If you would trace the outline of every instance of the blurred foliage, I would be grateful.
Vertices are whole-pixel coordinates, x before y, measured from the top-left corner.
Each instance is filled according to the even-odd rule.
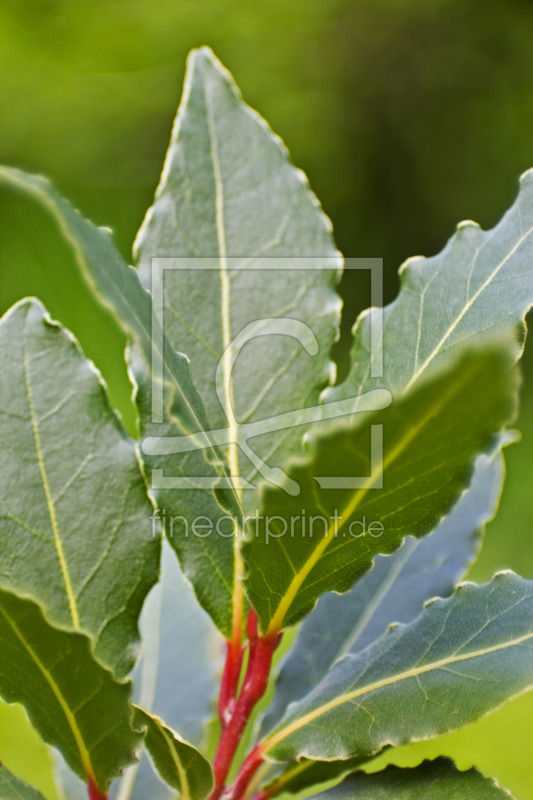
[[[0,702],[0,750],[2,762],[15,774],[21,776],[31,785],[38,786],[44,795],[51,800],[56,800],[52,770],[52,759],[50,751],[41,741],[38,735],[31,727],[27,719],[24,709],[19,705],[8,706]]]
[[[349,256],[383,256],[385,267],[385,297],[390,302],[397,290],[396,270],[405,257],[438,252],[461,218],[474,218],[485,228],[494,224],[516,195],[518,175],[533,164],[533,4],[525,0],[432,0],[273,0],[259,5],[236,0],[25,0],[0,0],[0,161],[47,174],[90,218],[113,228],[125,256],[156,185],[181,88],[186,55],[190,48],[207,42],[236,76],[247,100],[265,116],[290,147],[294,161],[304,169],[334,224],[339,247]],[[132,432],[135,420],[122,356],[124,340],[113,320],[94,303],[72,266],[71,256],[43,213],[26,202],[2,192],[0,199],[0,312],[27,293],[40,296],[55,317],[72,329],[107,379],[112,397]],[[429,745],[416,745],[397,755],[398,763],[414,763],[425,753],[449,752],[465,767],[476,761],[483,770],[497,776],[523,800],[533,800],[532,696],[518,700],[470,729]],[[509,567],[533,578],[533,548],[531,542],[531,494],[533,439],[531,364],[533,345],[525,359],[525,401],[518,427],[524,432],[523,442],[507,450],[508,478],[498,519],[489,526],[484,551],[472,574],[476,580],[486,579],[496,568]],[[43,750],[38,757],[34,738],[26,736],[24,717],[14,709],[0,709],[0,758],[52,796],[49,762]],[[347,308],[339,359],[343,363],[351,320],[368,302],[368,288],[362,273],[351,272],[342,286]]]

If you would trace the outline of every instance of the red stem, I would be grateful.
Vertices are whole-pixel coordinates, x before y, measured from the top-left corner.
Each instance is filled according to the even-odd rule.
[[[223,791],[225,782],[243,733],[255,706],[265,693],[268,683],[274,650],[278,642],[278,638],[265,638],[258,635],[256,613],[251,609],[246,630],[249,641],[249,656],[245,679],[241,692],[234,705],[233,712],[223,728],[214,762],[215,788],[209,800],[218,800]],[[256,748],[247,758],[237,778],[236,784],[230,791],[232,797],[234,791],[240,790],[241,784],[245,787],[263,759]]]
[[[257,641],[258,637],[258,620],[256,612],[252,609],[250,609],[247,621],[246,630],[246,636],[250,642]]]
[[[222,677],[218,705],[218,711],[221,724],[223,729],[227,726],[235,708],[235,702],[242,665],[244,650],[241,646],[240,641],[234,639],[227,642],[227,649],[225,665]]]
[[[263,762],[263,757],[261,749],[258,744],[250,753],[244,762],[233,784],[224,794],[224,800],[241,800],[247,788],[250,781]],[[268,791],[263,793],[268,797]]]
[[[108,800],[107,794],[101,794],[99,789],[96,784],[92,776],[88,776],[88,783],[87,785],[89,800]]]

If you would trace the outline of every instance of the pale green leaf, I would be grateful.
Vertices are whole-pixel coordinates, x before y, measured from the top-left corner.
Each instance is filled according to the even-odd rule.
[[[293,496],[279,489],[264,486],[259,518],[253,520],[243,550],[248,569],[246,588],[264,629],[272,633],[301,619],[325,591],[346,592],[371,566],[375,555],[395,552],[407,534],[418,538],[431,532],[458,499],[470,481],[475,456],[496,446],[495,432],[501,430],[514,414],[516,383],[508,369],[508,355],[472,353],[451,370],[358,425],[338,424],[314,438],[307,457],[293,462],[288,475],[300,485],[300,494]],[[370,425],[383,426],[383,457],[371,466]],[[364,476],[358,487],[349,489],[344,482],[346,475]],[[320,485],[317,475],[335,479],[335,487]]]
[[[143,608],[140,623],[144,652],[133,673],[133,679],[139,687],[134,699],[144,710],[155,714],[197,746],[205,744],[205,727],[213,717],[225,650],[225,643],[209,617],[197,603],[189,585],[181,573],[174,554],[166,541],[163,546],[161,579],[150,595]]]
[[[87,800],[87,787],[84,781],[77,776],[69,767],[59,751],[53,749],[51,754],[53,762],[53,777],[58,800]],[[127,772],[134,767],[128,767],[124,770]]]
[[[134,701],[146,711],[165,720],[165,724],[178,731],[197,747],[205,746],[207,724],[214,717],[225,648],[223,640],[208,616],[197,603],[190,587],[181,573],[175,556],[166,540],[163,544],[161,578],[144,605],[140,621],[140,628],[143,645],[143,654],[132,674],[135,686]],[[121,781],[116,800],[144,800],[147,794],[154,798],[158,797],[161,786],[147,758],[141,758],[140,762],[127,769]]]
[[[340,299],[333,289],[343,262],[333,242],[331,224],[324,215],[302,172],[293,167],[283,144],[257,113],[245,104],[231,76],[207,47],[191,52],[181,102],[156,197],[134,244],[143,285],[151,288],[156,275],[151,259],[163,257],[164,330],[171,344],[190,357],[192,378],[202,397],[211,423],[218,429],[228,429],[234,440],[223,446],[232,474],[253,483],[258,474],[258,458],[268,461],[265,474],[271,478],[295,448],[299,449],[302,433],[297,420],[304,407],[317,405],[319,393],[334,374],[329,351],[338,334]],[[261,426],[261,421],[286,412],[296,412],[295,424],[280,431]],[[244,489],[243,506],[256,510],[256,492]],[[231,343],[246,331],[251,338],[243,349]],[[216,390],[218,365],[221,369],[221,392]]]
[[[134,663],[138,641],[138,618],[145,597],[159,575],[160,536],[153,537],[150,517],[153,513],[132,440],[128,438],[107,399],[105,388],[94,366],[84,356],[71,334],[51,320],[38,300],[22,300],[0,320],[1,383],[0,387],[0,520],[2,535],[0,554],[0,578],[4,584],[40,600],[53,622],[87,631],[94,637],[96,655],[120,674],[128,673]]]
[[[39,606],[31,600],[0,589],[0,696],[8,703],[21,703],[26,709],[30,721],[45,742],[59,749],[72,770],[83,780],[94,783],[102,794],[106,792],[110,781],[119,775],[122,768],[134,761],[134,754],[142,740],[142,735],[133,728],[133,708],[130,703],[131,684],[120,682],[94,658],[91,641],[85,634],[58,629],[46,620]]]
[[[0,800],[44,800],[41,793],[10,773],[6,768],[0,765]]]
[[[355,396],[379,386],[388,388],[396,394],[413,386],[422,377],[456,354],[466,341],[475,342],[490,334],[492,339],[514,326],[524,328],[524,318],[533,301],[533,169],[522,175],[518,199],[494,229],[485,232],[476,223],[469,221],[461,223],[443,251],[432,258],[410,258],[400,269],[401,289],[397,300],[384,309],[372,309],[363,313],[355,324],[351,371],[346,382],[325,392],[324,398],[329,401]],[[371,320],[383,327],[383,339],[375,337],[371,347]],[[372,365],[383,363],[383,377],[372,377]]]
[[[138,724],[146,727],[145,745],[160,775],[170,786],[179,791],[183,800],[202,800],[209,795],[213,787],[213,776],[211,766],[205,757],[195,748],[170,729],[158,718],[148,714],[138,707],[136,713],[136,720]]]
[[[63,235],[71,246],[82,273],[97,296],[111,311],[133,339],[130,374],[137,386],[137,397],[144,429],[152,435],[171,435],[195,432],[209,428],[202,403],[191,381],[187,359],[171,347],[161,333],[158,321],[153,315],[151,295],[141,287],[136,270],[128,266],[114,245],[110,231],[93,225],[57,193],[48,181],[39,176],[26,174],[16,169],[1,167],[0,183],[25,193],[43,205],[57,222]],[[231,539],[215,535],[208,541],[195,536],[186,537],[176,523],[173,540],[183,567],[199,599],[224,634],[231,635],[234,615],[234,548]],[[179,492],[180,512],[191,519],[205,513],[216,523],[220,517],[225,517],[227,508],[233,516],[238,505],[230,489],[206,492],[185,487]],[[175,472],[217,484],[224,478],[225,468],[216,448],[208,448],[181,455],[178,464],[169,465]],[[152,357],[161,363],[161,392],[164,399],[163,423],[152,425]],[[155,469],[162,468],[162,464],[155,462],[150,465]]]
[[[433,761],[426,761],[415,768],[401,768],[390,766],[381,772],[370,774],[359,772],[350,776],[338,786],[314,796],[314,800],[502,800],[511,796],[507,791],[499,787],[493,780],[486,778],[475,768],[460,772],[451,760],[440,758]]]
[[[112,800],[144,800],[148,797],[152,800],[176,800],[176,792],[160,776],[144,744],[142,750],[138,753],[139,763],[126,769],[122,778],[117,784],[117,789]],[[80,797],[73,800],[85,800],[85,797]],[[130,777],[134,775],[134,780]],[[67,795],[67,800],[71,799]]]
[[[471,565],[479,548],[483,526],[495,513],[503,483],[504,467],[502,452],[499,448],[491,455],[478,457],[471,487],[460,499],[451,512],[429,536],[418,540],[409,536],[397,552],[388,556],[377,556],[372,569],[346,594],[329,593],[320,598],[314,611],[304,620],[296,640],[283,662],[277,682],[275,695],[262,724],[263,734],[276,725],[289,703],[304,697],[327,673],[338,659],[347,654],[360,652],[384,633],[392,622],[409,622],[421,612],[425,602],[434,596],[447,597]]]
[[[334,760],[374,754],[387,745],[400,746],[415,741],[430,739],[471,723],[533,686],[533,583],[506,571],[495,576],[492,581],[483,585],[461,584],[450,598],[430,600],[421,616],[409,624],[392,626],[386,634],[358,655],[348,655],[336,665],[323,682],[308,696],[291,707],[275,731],[267,737],[262,746],[265,757],[276,760],[294,760],[302,757],[318,760]]]

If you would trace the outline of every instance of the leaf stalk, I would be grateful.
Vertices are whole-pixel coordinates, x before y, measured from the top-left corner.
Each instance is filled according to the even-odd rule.
[[[102,794],[97,786],[95,781],[92,776],[88,776],[88,782],[87,787],[89,800],[108,800],[107,793]]]
[[[248,659],[246,672],[240,695],[236,698],[242,663],[244,648],[239,647],[238,653],[234,642],[228,642],[227,658],[222,681],[219,702],[219,710],[222,726],[222,731],[214,762],[215,788],[209,800],[218,800],[223,793],[225,799],[237,800],[245,790],[251,778],[262,762],[262,753],[258,747],[254,748],[244,762],[233,786],[224,791],[224,785],[242,736],[255,707],[264,694],[268,685],[274,652],[279,642],[280,636],[271,637],[259,635],[255,611],[250,610],[247,623]]]

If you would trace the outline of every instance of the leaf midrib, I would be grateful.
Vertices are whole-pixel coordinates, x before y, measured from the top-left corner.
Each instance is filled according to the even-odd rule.
[[[180,779],[180,793],[182,800],[191,800],[190,786],[188,780],[187,775],[180,758],[174,745],[174,742],[165,729],[159,722],[158,720],[154,720],[163,737],[168,748]]]
[[[23,340],[23,361],[26,390],[38,465],[54,539],[54,544],[58,558],[67,597],[72,623],[76,629],[80,629],[80,619],[65,552],[57,518],[54,500],[50,489],[41,439],[39,425],[36,413],[31,385],[29,358],[26,343],[26,329],[28,318],[27,313],[24,327]]]
[[[65,716],[72,733],[77,746],[82,763],[88,778],[93,780],[96,784],[96,779],[90,755],[81,732],[74,716],[66,700],[51,673],[43,663],[13,619],[8,614],[4,608],[0,607],[0,612],[30,657],[34,662],[50,687],[60,706]]]
[[[234,399],[233,395],[231,345],[231,293],[228,269],[224,208],[224,188],[218,148],[216,125],[205,80],[202,84],[206,116],[215,191],[215,212],[221,288],[221,310],[223,353],[222,362],[224,382],[224,409],[230,432],[230,439],[228,447],[228,463],[230,475],[234,482],[239,478],[238,439],[238,424],[234,414]],[[240,531],[236,530],[233,541],[234,563],[233,608],[233,635],[240,638],[240,632],[243,604],[241,578],[243,570],[243,564],[239,548]],[[234,489],[240,508],[242,505],[242,491],[235,482]]]
[[[215,119],[211,107],[205,80],[202,84],[206,113],[206,117],[210,146],[210,151],[215,189],[215,218],[217,237],[220,285],[221,283],[221,306],[222,340],[223,352],[222,361],[224,380],[224,411],[227,418],[231,436],[228,448],[228,458],[231,477],[236,479],[239,475],[238,452],[238,426],[234,413],[234,404],[230,346],[232,341],[231,326],[231,292],[228,271],[227,245],[226,241],[224,188]],[[240,496],[241,489],[235,489]]]

